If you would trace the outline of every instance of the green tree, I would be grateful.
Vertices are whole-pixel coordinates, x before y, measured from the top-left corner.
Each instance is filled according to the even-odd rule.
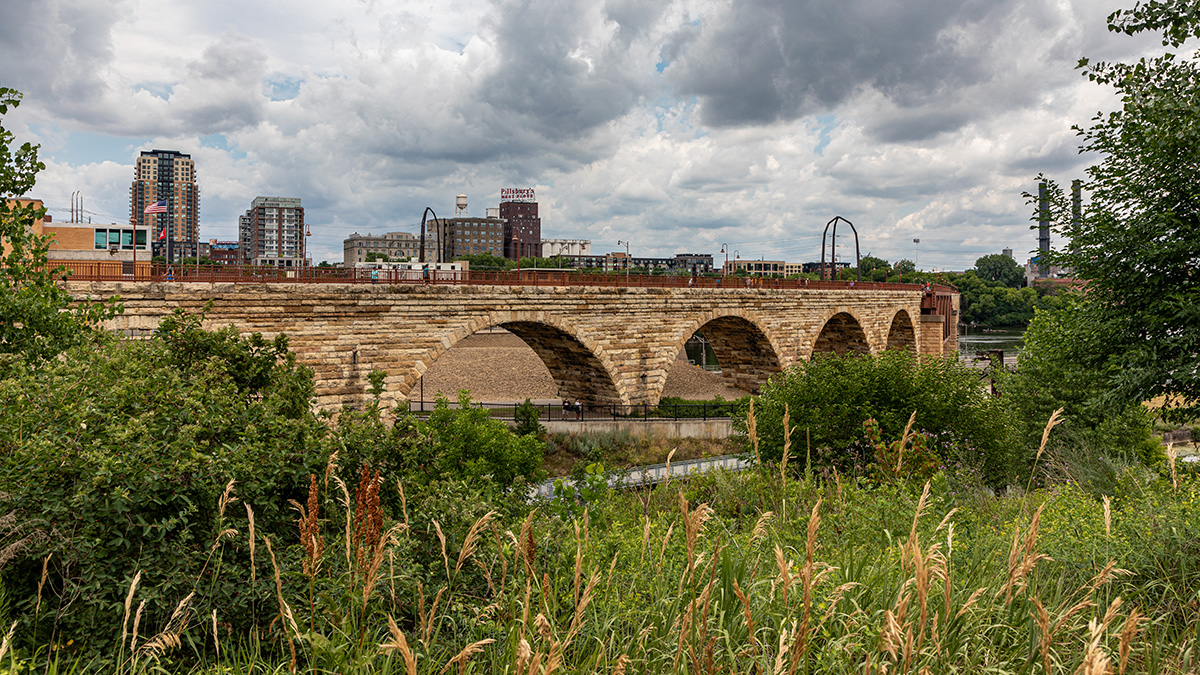
[[[1091,127],[1076,129],[1084,141],[1080,149],[1101,159],[1087,170],[1086,189],[1091,195],[1080,219],[1072,219],[1061,187],[1051,184],[1053,227],[1069,244],[1051,256],[1053,262],[1073,268],[1076,276],[1088,280],[1088,294],[1105,335],[1101,341],[1106,349],[1092,356],[1092,365],[1106,376],[1105,400],[1137,402],[1165,395],[1171,406],[1163,412],[1168,419],[1183,421],[1200,415],[1200,266],[1200,197],[1195,176],[1200,173],[1200,77],[1195,51],[1187,59],[1176,54],[1186,39],[1200,36],[1200,16],[1191,0],[1155,0],[1109,15],[1109,30],[1131,35],[1149,31],[1160,33],[1168,52],[1131,63],[1092,63],[1082,58],[1079,67],[1091,81],[1111,87],[1121,96],[1120,109],[1093,118]]]
[[[1104,402],[1104,394],[1117,366],[1111,361],[1095,368],[1096,356],[1105,352],[1107,335],[1102,311],[1090,298],[1077,292],[1062,297],[1063,307],[1055,311],[1038,311],[1024,335],[1019,370],[1002,378],[999,391],[1016,411],[1024,446],[1032,450],[1038,446],[1046,420],[1058,407],[1064,410],[1064,430],[1070,431],[1068,440],[1109,458],[1152,460],[1162,452],[1151,438],[1149,417],[1142,404],[1129,402],[1116,406]]]
[[[910,415],[916,410],[914,430],[944,435],[955,447],[940,459],[950,464],[958,462],[972,467],[993,483],[1004,483],[1016,469],[1012,414],[1006,402],[988,395],[980,384],[979,374],[954,359],[922,358],[900,349],[876,355],[849,355],[817,354],[772,378],[762,396],[756,398],[754,408],[762,458],[778,461],[783,449],[782,419],[786,409],[790,417],[793,456],[804,455],[806,439],[811,441],[813,464],[831,464],[845,470],[852,469],[863,433],[863,422],[874,418],[886,439],[899,439]],[[734,419],[742,435],[746,433],[745,419]],[[747,413],[746,406],[739,404],[740,413]]]
[[[992,254],[981,257],[976,260],[974,270],[977,277],[984,281],[999,283],[1010,288],[1022,288],[1024,277],[1024,273],[1021,267],[1009,256],[1001,254]]]
[[[917,270],[913,261],[906,259],[901,259],[895,263],[894,268],[895,269],[903,274],[911,274]]]
[[[18,200],[35,185],[36,174],[45,167],[37,158],[37,147],[26,142],[13,151],[14,135],[0,124],[0,354],[18,354],[32,363],[43,362],[70,347],[90,339],[92,326],[121,310],[117,303],[81,303],[72,309],[73,297],[56,283],[70,276],[64,267],[49,267],[47,255],[52,237],[34,234],[34,222],[44,216],[45,209]],[[0,87],[0,116],[20,104],[21,94],[11,89]],[[4,364],[0,360],[0,374]]]
[[[490,252],[483,252],[485,253],[460,255],[455,257],[455,260],[463,260],[468,262],[470,270],[477,271],[485,271],[515,269],[516,262],[505,258],[497,256]]]
[[[864,278],[869,278],[871,273],[876,270],[888,270],[892,266],[885,260],[868,254],[860,259],[859,264],[859,268],[863,273]]]

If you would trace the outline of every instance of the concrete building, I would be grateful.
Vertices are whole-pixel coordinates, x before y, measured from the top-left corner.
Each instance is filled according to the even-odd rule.
[[[712,256],[705,254],[678,254],[673,257],[648,257],[628,256],[623,250],[602,255],[585,255],[563,260],[563,266],[581,269],[590,269],[608,271],[622,271],[626,269],[661,273],[697,275],[711,272],[713,268]]]
[[[407,232],[390,232],[382,235],[362,234],[356,232],[344,241],[344,266],[351,267],[360,262],[366,262],[367,255],[373,253],[387,256],[392,261],[410,259],[417,260],[420,256],[420,235]],[[425,262],[440,262],[438,241],[434,225],[428,222],[425,245]]]
[[[254,199],[249,210],[239,218],[239,248],[244,264],[265,265],[280,267],[306,267],[312,265],[306,254],[306,242],[307,230],[300,198],[259,196]]]
[[[728,275],[743,271],[752,276],[785,275],[786,261],[778,260],[758,260],[738,259],[725,262],[723,268],[723,274]]]
[[[709,254],[685,253],[675,254],[673,269],[686,271],[690,274],[697,275],[711,273],[714,268],[713,256]]]
[[[541,239],[540,256],[544,258],[559,257],[568,257],[587,256],[591,255],[591,241],[582,239]]]
[[[196,181],[195,165],[189,155],[171,150],[142,151],[136,162],[134,179],[130,191],[130,219],[139,229],[148,228],[154,233],[152,239],[153,254],[165,256],[170,260],[196,256],[198,250],[199,190]],[[145,213],[146,208],[164,202],[165,212]]]
[[[464,217],[437,219],[427,222],[427,227],[435,232],[438,242],[439,261],[451,261],[461,256],[488,253],[502,258],[506,251],[504,239],[506,229],[505,222],[499,218]]]

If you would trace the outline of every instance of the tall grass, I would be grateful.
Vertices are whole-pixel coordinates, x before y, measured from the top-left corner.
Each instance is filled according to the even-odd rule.
[[[313,479],[289,542],[254,531],[250,504],[245,527],[227,526],[223,512],[210,554],[218,562],[225,547],[266,546],[273,585],[253,631],[232,635],[222,623],[223,608],[206,605],[203,578],[160,627],[139,626],[147,583],[137,572],[113,618],[121,638],[117,653],[86,662],[72,662],[61,644],[35,653],[0,643],[0,671],[239,673],[307,672],[436,674],[449,673],[767,673],[778,675],[984,672],[1002,674],[1196,673],[1200,646],[1200,599],[1178,583],[1172,592],[1158,592],[1170,577],[1124,568],[1138,559],[1127,548],[1091,549],[1068,561],[1054,558],[1064,520],[1104,542],[1135,529],[1128,502],[1071,501],[1073,492],[1054,489],[992,498],[978,491],[956,495],[942,480],[919,485],[790,479],[782,467],[763,466],[762,471],[691,478],[648,493],[611,495],[572,521],[532,508],[516,521],[478,504],[482,514],[462,522],[438,512],[437,497],[402,506],[403,521],[387,522],[379,503],[379,475],[364,466],[355,491]],[[1200,514],[1200,481],[1188,475],[1169,474],[1137,486],[1184,515]],[[1196,569],[1195,529],[1180,533],[1178,554]],[[231,484],[221,506],[238,498]],[[205,574],[224,574],[216,563]]]

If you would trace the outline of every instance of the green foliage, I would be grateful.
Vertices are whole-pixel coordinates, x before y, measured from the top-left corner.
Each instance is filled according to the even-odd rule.
[[[468,394],[462,391],[454,408],[445,397],[439,397],[429,417],[423,420],[406,413],[388,430],[375,410],[342,412],[331,441],[350,465],[370,464],[385,474],[402,479],[406,484],[420,488],[445,481],[463,480],[470,482],[484,480],[506,490],[541,478],[540,468],[544,444],[535,436],[519,436],[513,433],[504,422],[492,419],[486,409],[472,405]]]
[[[183,596],[195,589],[204,603],[220,604],[228,622],[245,629],[251,602],[269,598],[268,570],[258,570],[258,586],[248,588],[249,560],[211,559],[232,574],[219,583],[203,578],[208,551],[236,513],[218,514],[217,499],[230,479],[238,481],[241,493],[256,505],[259,532],[276,536],[295,527],[286,500],[301,498],[308,473],[321,471],[323,425],[310,413],[311,373],[259,337],[241,338],[231,331],[199,332],[198,318],[177,316],[164,322],[158,339],[125,341],[109,338],[100,347],[78,346],[36,369],[17,366],[0,383],[0,513],[11,515],[41,546],[24,550],[3,572],[22,592],[13,605],[26,636],[41,641],[53,631],[68,634],[88,652],[103,651],[113,636],[111,608],[120,606],[132,576],[140,569],[148,586],[144,625],[161,625]],[[37,585],[45,556],[51,555],[40,613],[29,590]]]
[[[17,355],[34,364],[50,359],[69,347],[88,342],[92,337],[92,327],[122,310],[115,300],[108,303],[82,302],[72,309],[73,298],[56,283],[70,276],[64,267],[49,267],[47,254],[52,238],[48,235],[35,235],[32,230],[35,221],[46,213],[31,203],[23,205],[14,199],[25,194],[34,186],[36,174],[45,167],[37,158],[37,147],[25,142],[13,152],[11,146],[15,136],[0,124],[0,356],[7,354]],[[20,104],[20,93],[0,86],[0,116]],[[6,360],[0,360],[0,374],[4,372]]]
[[[369,390],[377,406],[379,403],[384,389],[384,385],[387,374],[385,370],[375,369],[368,374],[368,380],[370,384]]]
[[[609,487],[604,465],[599,462],[588,464],[578,476],[572,479],[561,478],[556,480],[553,485],[554,499],[551,504],[563,518],[580,518],[589,504],[593,505],[609,494]]]
[[[899,439],[910,416],[916,410],[914,430],[951,436],[959,440],[945,447],[959,449],[965,456],[940,456],[943,465],[959,462],[979,472],[990,483],[999,484],[1009,480],[1016,469],[1012,412],[1006,402],[986,395],[977,374],[954,359],[923,358],[898,349],[881,354],[863,356],[819,354],[772,378],[761,397],[754,400],[761,457],[768,461],[779,460],[783,446],[782,418],[787,408],[793,433],[793,455],[799,454],[796,441],[810,434],[814,466],[838,467],[842,472],[865,468],[872,454],[860,445],[862,424],[873,417],[885,438]],[[747,434],[745,418],[734,419],[740,434]]]
[[[489,271],[515,269],[516,265],[515,261],[509,260],[503,257],[497,256],[490,252],[475,254],[468,254],[457,256],[455,260],[463,260],[469,262],[469,269],[475,271]]]
[[[1063,407],[1066,433],[1056,437],[1055,444],[1062,452],[1082,458],[1099,456],[1122,461],[1158,462],[1162,460],[1162,450],[1151,436],[1150,418],[1143,406],[1137,403],[1110,404],[1104,397],[1117,365],[1106,359],[1108,332],[1104,323],[1104,314],[1091,299],[1090,294],[1069,294],[1064,308],[1054,312],[1039,311],[1024,335],[1018,373],[1002,375],[999,383],[1001,395],[1017,412],[1018,424],[1024,447],[1036,449],[1046,422],[1054,410]]]
[[[868,419],[863,424],[866,439],[873,453],[874,464],[873,468],[877,477],[895,480],[901,478],[922,482],[929,480],[938,472],[942,464],[942,458],[932,451],[926,434],[919,432],[911,433],[907,438],[903,437],[889,443],[884,441],[878,423],[873,419]]]
[[[1194,58],[1176,58],[1186,38],[1200,33],[1200,18],[1193,3],[1173,0],[1138,3],[1133,9],[1114,12],[1108,19],[1110,30],[1130,35],[1159,31],[1169,52],[1130,63],[1080,62],[1080,70],[1092,81],[1115,90],[1121,101],[1120,109],[1094,117],[1090,127],[1076,129],[1083,140],[1081,150],[1100,158],[1089,170],[1084,189],[1091,194],[1079,220],[1072,218],[1066,196],[1058,185],[1051,184],[1053,227],[1069,244],[1051,257],[1055,263],[1074,268],[1075,276],[1088,280],[1088,293],[1105,330],[1104,347],[1113,367],[1107,370],[1105,399],[1114,405],[1168,396],[1171,404],[1163,414],[1180,423],[1200,416],[1200,369],[1196,369],[1196,354],[1200,352],[1200,278],[1195,264],[1200,254],[1200,201],[1194,177],[1200,170],[1200,123],[1195,112],[1200,106],[1200,66]]]
[[[1009,288],[1021,288],[1024,283],[1024,270],[1010,256],[1002,254],[990,254],[977,259],[974,268],[975,275],[980,279],[986,282],[998,283]]]
[[[729,401],[718,395],[716,398],[707,400],[692,400],[679,397],[662,397],[657,407],[657,415],[684,418],[723,417],[733,415],[737,401]]]
[[[858,267],[863,272],[864,278],[873,271],[878,270],[882,270],[886,272],[891,267],[887,260],[869,255],[860,258]]]
[[[1038,285],[1022,288],[1009,286],[999,281],[987,281],[977,276],[977,270],[970,270],[963,274],[948,276],[948,281],[958,289],[961,295],[961,309],[960,320],[964,323],[987,326],[1015,326],[1028,324],[1037,310],[1054,310],[1062,306],[1063,300],[1057,293],[1057,287],[1050,285]]]
[[[527,397],[525,401],[514,409],[514,417],[516,424],[515,433],[519,436],[533,435],[539,437],[544,433],[545,429],[539,421],[541,412],[540,407],[532,403]]]

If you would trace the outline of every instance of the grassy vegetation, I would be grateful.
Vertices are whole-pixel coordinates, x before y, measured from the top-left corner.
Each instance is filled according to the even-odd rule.
[[[33,624],[5,641],[0,672],[391,673],[709,673],[954,672],[982,669],[995,673],[1194,673],[1200,637],[1200,477],[1177,466],[1121,469],[1115,494],[1098,499],[1072,481],[997,496],[939,473],[925,485],[899,480],[795,477],[779,463],[741,474],[718,473],[645,491],[600,495],[578,518],[552,504],[530,504],[454,480],[410,502],[402,486],[386,491],[377,471],[363,467],[355,488],[342,483],[336,455],[312,477],[290,534],[264,534],[253,520],[266,504],[239,503],[241,486],[231,482],[218,498],[210,542],[194,552],[207,561],[186,595],[168,598],[169,612],[142,612],[163,581],[131,568],[119,603],[106,607],[111,634],[95,652],[96,637],[57,632],[52,616],[34,611]],[[224,582],[244,587],[244,598],[213,602],[209,590]],[[248,610],[252,621],[235,626],[227,617]],[[8,586],[9,595],[34,592]]]
[[[543,456],[543,468],[549,476],[560,476],[569,474],[581,467],[598,461],[608,469],[617,469],[665,462],[669,455],[677,461],[741,453],[744,445],[737,439],[678,438],[660,434],[634,434],[628,431],[613,431],[601,433],[553,433],[546,436],[546,450]]]

